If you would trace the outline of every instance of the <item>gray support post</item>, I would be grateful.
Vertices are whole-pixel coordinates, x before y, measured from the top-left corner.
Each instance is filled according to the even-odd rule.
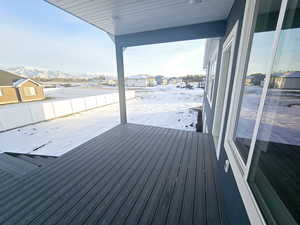
[[[127,123],[126,106],[125,84],[124,71],[123,52],[123,48],[116,43],[116,57],[117,65],[118,81],[119,97],[120,115],[121,124],[125,124]]]

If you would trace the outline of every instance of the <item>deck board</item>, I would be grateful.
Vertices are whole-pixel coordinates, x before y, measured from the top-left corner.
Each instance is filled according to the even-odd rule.
[[[13,180],[0,189],[0,224],[74,224],[129,225],[141,224],[170,225],[176,224],[180,225],[225,224],[222,220],[222,207],[217,180],[214,151],[207,135],[186,131],[131,124],[118,126],[78,147],[41,169],[25,175],[17,181]]]
[[[116,183],[120,181],[120,179],[124,179],[125,174],[129,172],[133,163],[137,160],[143,156],[137,151],[140,146],[135,141],[132,146],[132,151],[134,155],[130,154],[130,151],[126,152],[126,158],[123,158],[123,163],[118,161],[118,165],[115,166],[114,170],[110,170],[114,174],[106,174],[106,180],[103,179],[92,188],[89,193],[84,196],[84,198],[79,199],[76,205],[72,208],[72,212],[70,216],[64,217],[64,210],[69,211],[66,209],[59,212],[61,219],[57,214],[56,216],[60,222],[62,224],[72,221],[76,220],[77,222],[82,221],[88,217],[93,211],[107,195],[109,191],[113,189]],[[142,137],[141,141],[145,141],[145,144],[147,144],[146,140],[147,141],[152,139],[146,139],[146,137]],[[79,215],[83,212],[86,217]],[[152,136],[154,131],[150,131]],[[103,187],[100,190],[99,187]],[[84,210],[87,209],[89,210]]]

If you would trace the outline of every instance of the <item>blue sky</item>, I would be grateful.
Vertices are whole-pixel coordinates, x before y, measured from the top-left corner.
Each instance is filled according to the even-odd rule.
[[[1,58],[0,67],[5,68],[19,66],[26,66],[58,70],[75,73],[88,72],[98,72],[110,75],[115,75],[116,73],[114,45],[106,33],[68,14],[41,0],[25,0],[27,1],[14,0],[6,1],[2,0],[0,6],[0,14],[1,18],[0,22],[1,34],[0,39],[1,47],[0,56]],[[202,73],[202,65],[205,41],[203,40],[190,41],[127,48],[124,54],[125,68],[126,75],[143,73],[152,74],[161,74],[171,76]]]
[[[300,28],[294,29],[288,29],[281,31],[274,64],[271,72],[300,71],[300,65],[299,61],[300,55],[300,44],[299,46],[300,38]],[[248,66],[248,74],[261,73],[265,74],[268,69],[268,64],[270,61],[272,50],[272,43],[274,40],[275,31],[270,31],[266,32],[256,33],[253,38],[251,55],[250,62]]]

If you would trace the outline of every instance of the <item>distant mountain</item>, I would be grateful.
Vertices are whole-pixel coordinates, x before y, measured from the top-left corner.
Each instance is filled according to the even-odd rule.
[[[149,75],[143,74],[139,74],[141,75],[132,75],[127,77],[130,79],[142,79],[150,78],[154,77]]]
[[[25,76],[31,78],[42,78],[46,79],[55,78],[70,78],[74,77],[70,74],[59,71],[42,69],[30,67],[15,67],[13,68],[8,68],[7,70],[13,73]]]
[[[50,70],[37,68],[31,67],[14,67],[12,68],[7,68],[6,70],[11,72],[17,74],[28,77],[29,78],[42,78],[46,79],[61,78],[81,78],[85,79],[92,78],[102,76],[104,75],[100,73],[82,73],[74,74],[66,73],[61,71],[55,70]]]

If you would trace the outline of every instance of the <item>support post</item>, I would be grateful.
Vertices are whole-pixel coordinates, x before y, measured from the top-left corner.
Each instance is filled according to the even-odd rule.
[[[123,52],[123,48],[116,43],[116,56],[117,66],[118,80],[119,98],[120,116],[121,125],[122,124],[126,124],[127,122],[126,107],[126,103],[125,84],[124,71]]]

